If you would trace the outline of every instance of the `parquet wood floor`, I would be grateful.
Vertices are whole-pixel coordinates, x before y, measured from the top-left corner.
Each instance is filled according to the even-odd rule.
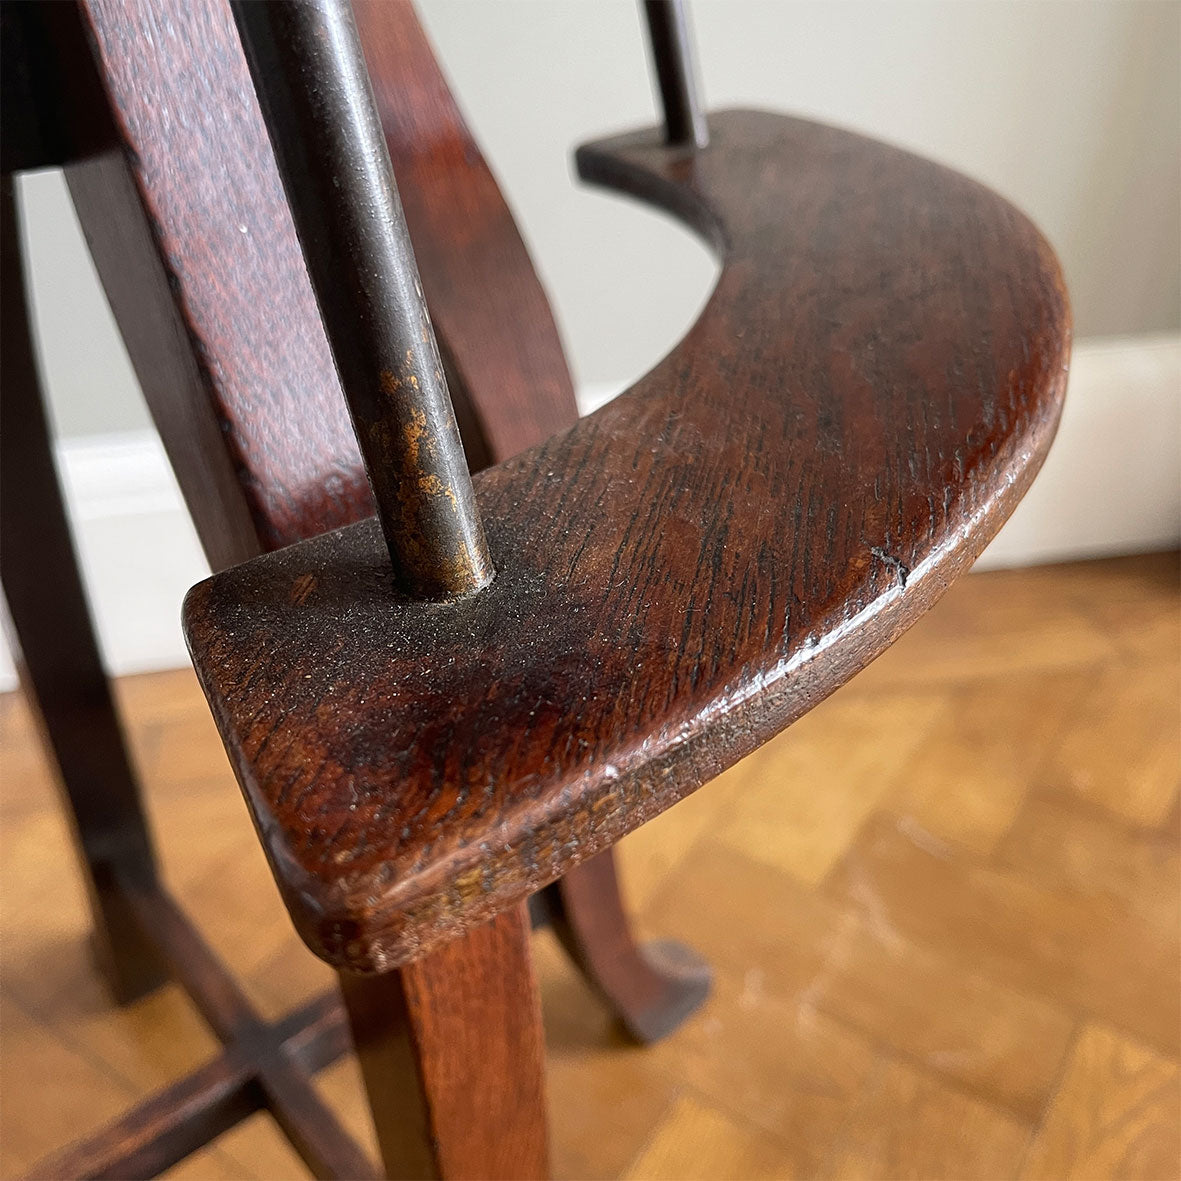
[[[641,931],[684,938],[710,957],[718,978],[711,1004],[666,1043],[644,1050],[627,1046],[544,932],[535,938],[547,1028],[554,1163],[558,1177],[693,1178],[1176,1178],[1181,1170],[1179,872],[1181,757],[1181,596],[1177,555],[1161,555],[971,576],[881,660],[777,740],[623,843],[620,856]],[[49,777],[20,696],[1,697],[0,868],[0,1175],[16,1177],[47,1151],[90,1131],[213,1053],[215,1044],[175,987],[121,1011],[110,1006],[88,960],[83,900]],[[285,917],[191,672],[126,679],[118,685],[172,885],[266,1014],[276,1015],[328,985],[329,973],[300,946]],[[305,1173],[276,1130],[260,1114],[171,1172],[178,1178],[295,1178]],[[317,1080],[359,1134],[369,1136],[354,1065],[346,1060]]]

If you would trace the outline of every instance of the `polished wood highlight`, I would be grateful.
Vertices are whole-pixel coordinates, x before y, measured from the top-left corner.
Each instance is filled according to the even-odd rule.
[[[338,453],[310,507],[274,482],[275,474],[299,475],[304,443],[315,451],[346,420],[315,315],[309,317],[306,276],[281,199],[237,42],[223,0],[168,7],[83,0],[76,5],[12,4],[5,9],[5,168],[64,162],[80,218],[206,550],[215,565],[244,558],[289,539],[284,531],[324,529],[322,494],[342,521],[363,515],[372,504],[357,454]],[[523,244],[489,170],[464,125],[408,3],[368,9],[365,30],[385,86],[383,116],[404,137],[389,140],[422,192],[419,231],[429,251],[424,278],[455,336],[444,352],[449,371],[475,357],[459,376],[466,438],[476,466],[546,437],[577,416],[553,320]],[[129,766],[103,679],[63,526],[29,535],[30,513],[14,532],[31,544],[7,547],[14,575],[24,628],[29,685],[40,682],[50,703],[48,734],[61,765],[103,922],[96,941],[118,995],[128,999],[159,983],[155,934],[129,918],[129,889],[152,883],[155,870]],[[318,1107],[299,1072],[272,1063],[263,1087],[241,1046],[228,1070],[210,1069],[131,1112],[73,1158],[130,1169],[128,1150],[158,1164],[266,1102],[316,1171],[357,1174],[356,1156]],[[23,427],[4,431],[4,443],[28,452],[6,467],[31,497],[57,504],[45,432],[33,450]],[[583,961],[593,972],[600,947],[614,958],[639,958],[621,911],[606,922],[582,905],[572,923],[595,920],[580,936]],[[213,974],[181,974],[209,1016],[205,987],[221,987]],[[51,679],[66,666],[80,673],[81,705]],[[27,350],[12,349],[9,368],[29,371],[22,393],[37,393]],[[37,575],[48,579],[58,593],[39,597]],[[241,451],[244,436],[260,447],[262,456]],[[21,497],[7,496],[6,507],[21,513]],[[451,285],[479,290],[474,303]],[[407,141],[409,127],[430,131]],[[104,791],[86,773],[97,768]]]
[[[231,15],[223,0],[178,6],[163,26],[151,4],[85,0],[80,6],[94,55],[77,54],[69,76],[80,84],[98,67],[96,111],[113,110],[93,148],[66,168],[71,191],[106,290],[207,555],[215,569],[370,513],[373,505]],[[551,311],[516,225],[442,75],[411,4],[357,0],[355,13],[426,294],[470,462],[477,469],[543,441],[577,421],[573,390]],[[611,933],[608,954],[615,957],[630,935],[625,927]],[[593,960],[597,949],[584,935],[583,952]]]
[[[618,854],[639,929],[692,939],[715,966],[715,1000],[665,1041],[638,1053],[626,1043],[547,931],[533,936],[545,1026],[553,1171],[558,1178],[624,1177],[714,1181],[720,1176],[1002,1176],[1154,1181],[1178,1175],[1178,1052],[1168,1038],[1178,1006],[1176,961],[1161,986],[1147,971],[1178,938],[1181,572],[1176,554],[966,576],[891,650],[785,733],[623,842]],[[124,1009],[113,1006],[89,957],[85,893],[61,868],[70,837],[24,700],[0,696],[0,943],[0,1176],[22,1176],[43,1154],[90,1132],[220,1051],[175,984]],[[152,788],[153,819],[170,856],[169,881],[268,1021],[334,987],[335,973],[306,953],[284,914],[191,671],[125,679],[114,685],[134,757]],[[963,924],[945,910],[905,929],[873,907],[882,815],[915,851],[907,864],[927,875],[922,851],[938,850],[965,880],[985,869],[1041,902],[1029,941],[1010,943],[1014,965],[996,959],[991,931],[1009,912],[1003,899],[988,928]],[[168,1174],[188,1181],[296,1178],[306,1170],[271,1122],[260,1114],[239,1124]],[[1072,960],[1090,999],[1046,964],[1044,942],[1069,943],[1062,921],[1078,905],[1105,917],[1124,910],[1136,942],[1093,942]],[[377,1160],[355,1061],[351,1056],[317,1076],[317,1087]],[[1128,817],[1120,804],[1163,799],[1146,823]],[[915,906],[937,908],[930,877]],[[761,818],[782,840],[754,839]]]
[[[68,164],[67,178],[95,262],[207,554],[216,569],[370,514],[373,502],[234,21],[224,0],[175,5],[166,17],[148,0],[81,0],[79,7],[95,61],[74,63],[78,78],[98,68],[113,116],[104,147]],[[449,91],[410,3],[363,0],[354,9],[469,460],[476,469],[541,441],[575,421],[573,393],[550,310],[512,216]]]
[[[192,655],[296,926],[315,953],[349,970],[381,971],[405,962],[539,889],[673,804],[807,711],[880,653],[932,604],[997,530],[1038,470],[1057,426],[1069,349],[1069,315],[1056,261],[1033,225],[995,194],[945,169],[849,133],[767,113],[734,111],[712,117],[710,148],[690,159],[649,131],[579,151],[582,174],[669,208],[706,236],[724,256],[718,288],[689,336],[629,392],[559,437],[477,476],[476,490],[499,576],[482,594],[453,604],[415,604],[393,593],[381,535],[372,522],[337,531],[216,576],[190,591],[184,614]]]

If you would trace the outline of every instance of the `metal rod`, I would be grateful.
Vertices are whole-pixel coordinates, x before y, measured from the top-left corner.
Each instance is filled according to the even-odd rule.
[[[476,590],[491,581],[493,570],[370,83],[348,0],[234,0],[233,7],[328,337],[377,502],[378,513],[398,579],[408,592],[422,598],[448,597]]]
[[[648,27],[651,52],[656,72],[665,122],[667,144],[705,148],[708,143],[708,126],[699,102],[696,66],[686,11],[682,0],[643,0]]]

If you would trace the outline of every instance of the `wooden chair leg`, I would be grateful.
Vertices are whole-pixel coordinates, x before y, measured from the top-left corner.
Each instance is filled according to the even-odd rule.
[[[694,951],[675,941],[661,940],[640,946],[635,940],[623,902],[613,850],[609,850],[584,863],[541,892],[541,906],[565,950],[595,990],[605,999],[629,1034],[638,1042],[648,1044],[668,1035],[705,1002],[711,987],[711,968]]]
[[[364,977],[341,972],[341,984],[387,1173],[390,1178],[536,1179],[548,1175],[541,1014],[530,949],[530,923],[523,903],[419,961],[380,976]]]
[[[58,768],[64,801],[70,814],[95,923],[95,953],[117,1000],[125,1003],[153,989],[167,977],[161,960],[134,919],[117,879],[154,883],[156,871],[147,822],[96,641],[72,545],[66,513],[53,462],[50,435],[30,336],[13,177],[2,177],[0,331],[4,344],[0,365],[0,577],[21,652],[22,682],[41,716],[43,736]]]

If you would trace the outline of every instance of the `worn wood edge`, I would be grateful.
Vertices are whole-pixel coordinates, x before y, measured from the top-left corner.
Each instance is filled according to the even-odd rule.
[[[1042,400],[1042,411],[1022,433],[1009,436],[990,464],[994,490],[985,500],[963,502],[960,525],[854,615],[747,686],[712,701],[688,722],[663,729],[635,750],[545,798],[541,816],[533,800],[527,827],[513,810],[481,842],[469,844],[391,886],[377,884],[373,872],[327,880],[310,873],[282,850],[251,807],[251,814],[299,934],[317,956],[343,970],[364,974],[385,972],[428,953],[545,886],[705,784],[821,702],[884,651],[934,605],[994,537],[1037,475],[1058,427],[1065,391],[1071,336],[1069,307],[1058,261],[1042,235],[1032,226],[1045,274],[1062,296],[1063,318],[1057,356],[1047,370],[1055,375]],[[622,148],[660,143],[658,131],[643,131],[596,143],[579,150],[579,167],[587,180],[653,202],[685,222],[725,256],[725,230],[696,195],[610,154]],[[248,761],[199,666],[198,674],[244,789],[248,778]],[[194,653],[193,630],[205,613],[209,581],[191,589],[184,604],[185,636]],[[476,478],[476,490],[508,465],[526,473],[529,453]],[[570,430],[586,430],[612,409],[608,405]],[[656,368],[675,359],[682,340]],[[639,394],[650,373],[628,391]]]

